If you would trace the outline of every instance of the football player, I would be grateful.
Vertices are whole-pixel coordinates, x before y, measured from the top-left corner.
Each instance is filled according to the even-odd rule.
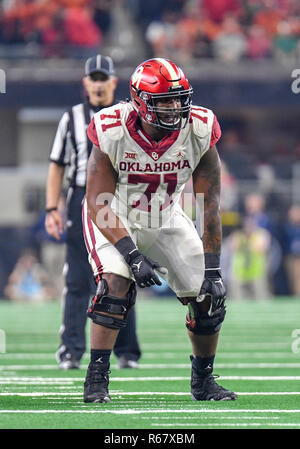
[[[89,307],[88,315],[91,319],[91,346],[93,355],[87,371],[84,387],[84,402],[110,402],[108,387],[109,381],[110,354],[119,331],[125,325],[128,314],[135,303],[136,284],[142,288],[161,283],[159,275],[167,282],[182,303],[187,306],[186,325],[192,348],[191,363],[191,395],[193,400],[233,400],[237,398],[236,394],[218,385],[212,373],[220,329],[226,313],[225,306],[226,293],[220,270],[220,258],[222,234],[219,208],[220,196],[220,159],[215,145],[222,134],[215,114],[207,108],[192,105],[192,88],[182,69],[168,59],[154,58],[144,62],[137,67],[130,80],[131,101],[117,104],[96,113],[88,128],[88,135],[94,146],[88,164],[87,194],[83,209],[84,234],[90,262],[98,284],[96,294]],[[193,223],[183,211],[179,204],[180,197],[186,183],[192,176],[195,196],[204,197],[204,231],[201,239]]]

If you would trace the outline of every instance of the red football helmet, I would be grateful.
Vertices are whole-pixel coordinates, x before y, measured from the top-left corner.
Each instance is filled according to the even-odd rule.
[[[133,106],[143,120],[148,123],[154,126],[172,131],[184,128],[188,122],[191,105],[192,88],[182,69],[168,59],[160,58],[154,58],[141,63],[135,70],[130,79],[130,93]]]

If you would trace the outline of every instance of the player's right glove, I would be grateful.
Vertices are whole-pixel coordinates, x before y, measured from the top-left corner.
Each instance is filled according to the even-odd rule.
[[[212,301],[210,307],[208,311],[208,315],[212,315],[221,308],[225,308],[226,294],[226,289],[223,282],[221,274],[220,265],[220,260],[219,255],[209,254],[205,254],[205,271],[204,280],[201,287],[197,301],[202,302],[208,295]]]
[[[122,254],[125,260],[130,267],[135,278],[137,285],[142,288],[149,287],[154,284],[161,285],[162,283],[154,270],[162,274],[166,274],[167,270],[159,265],[159,264],[148,257],[144,256],[136,247],[134,243],[130,237],[126,236],[118,241],[115,245],[116,249]]]

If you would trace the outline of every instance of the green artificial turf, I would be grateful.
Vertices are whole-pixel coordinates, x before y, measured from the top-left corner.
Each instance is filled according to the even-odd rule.
[[[59,301],[45,304],[14,304],[0,300],[0,328],[4,331],[6,339],[6,352],[0,355],[0,429],[171,429],[241,429],[300,428],[300,341],[298,345],[295,329],[300,328],[300,299],[280,298],[269,301],[254,301],[232,302],[227,305],[227,316],[221,331],[218,350],[215,362],[215,373],[220,375],[218,382],[225,387],[233,390],[239,394],[238,401],[222,402],[196,402],[191,400],[189,392],[190,372],[190,345],[185,326],[185,308],[174,298],[144,299],[140,296],[137,303],[138,333],[143,354],[138,369],[117,369],[115,356],[111,362],[110,389],[112,400],[110,404],[84,404],[82,400],[83,385],[88,359],[88,350],[83,359],[79,370],[63,371],[58,369],[55,359],[55,352],[59,343],[58,334],[61,317],[61,307]]]

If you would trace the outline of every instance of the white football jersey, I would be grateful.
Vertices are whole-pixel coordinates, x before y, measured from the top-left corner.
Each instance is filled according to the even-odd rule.
[[[196,106],[192,106],[189,123],[184,129],[168,133],[161,141],[156,142],[143,131],[137,124],[138,115],[129,101],[128,103],[115,104],[96,113],[88,129],[89,138],[108,155],[113,167],[118,175],[115,197],[111,207],[120,217],[125,216],[133,225],[149,227],[149,217],[153,227],[161,226],[173,213],[186,183],[191,177],[201,158],[219,138],[221,133],[217,120],[212,111],[206,108]]]

